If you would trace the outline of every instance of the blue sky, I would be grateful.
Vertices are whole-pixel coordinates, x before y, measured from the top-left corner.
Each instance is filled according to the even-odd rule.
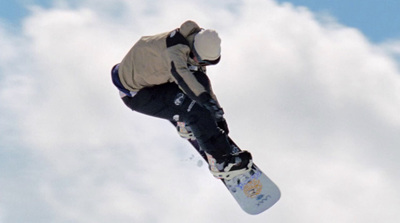
[[[348,2],[330,6],[310,4],[308,11],[298,7],[308,2],[298,2],[295,6],[268,0],[213,0],[72,0],[42,1],[23,0],[19,1],[1,1],[0,44],[0,223],[39,222],[43,223],[176,222],[242,222],[355,223],[397,223],[400,218],[400,160],[400,72],[399,68],[400,40],[393,30],[378,32],[377,28],[388,29],[391,24],[383,22],[398,15],[392,10],[375,23],[387,25],[370,26],[372,16],[366,17],[340,9]],[[230,127],[230,135],[240,147],[251,151],[255,162],[282,190],[282,198],[275,206],[261,215],[250,216],[243,212],[220,182],[212,177],[206,165],[198,166],[199,156],[168,122],[133,112],[124,105],[110,79],[110,68],[120,61],[139,37],[175,29],[187,19],[193,19],[202,27],[216,29],[221,36],[223,60],[216,66],[209,67],[207,71]],[[363,1],[366,14],[371,15],[382,10],[373,1]],[[43,6],[28,13],[22,8],[37,4]],[[333,19],[326,21],[327,11]],[[390,9],[396,8],[392,0]],[[356,23],[368,19],[368,23]]]
[[[48,6],[51,1],[52,0],[17,0],[13,1],[1,1],[0,4],[0,15],[1,19],[5,20],[9,23],[13,25],[19,25],[19,24],[24,17],[28,15],[29,12],[27,8],[28,5],[40,5],[44,7]]]
[[[297,6],[304,6],[317,13],[328,13],[335,17],[339,22],[347,26],[354,27],[362,31],[371,41],[378,42],[394,38],[400,38],[400,13],[398,13],[400,9],[400,1],[396,0],[368,0],[358,1],[338,0],[334,1],[330,0],[279,0],[279,2],[289,2]]]
[[[336,1],[326,0],[277,0],[281,3],[288,2],[296,6],[304,6],[316,13],[328,13],[337,19],[338,22],[347,26],[357,28],[366,35],[369,40],[375,42],[381,42],[389,39],[400,38],[400,30],[399,26],[400,20],[400,2],[396,0],[375,0],[353,1],[340,0]],[[8,23],[18,26],[21,19],[28,14],[27,5],[39,5],[43,7],[48,7],[52,4],[52,0],[18,0],[14,1],[0,1],[0,17]]]

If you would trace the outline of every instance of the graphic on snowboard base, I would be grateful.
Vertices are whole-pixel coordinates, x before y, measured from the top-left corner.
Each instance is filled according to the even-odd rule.
[[[244,174],[239,175],[230,180],[226,180],[222,179],[221,180],[235,199],[242,209],[249,214],[255,215],[259,214],[268,209],[276,203],[280,198],[281,193],[277,185],[273,182],[254,164],[253,164],[250,171]],[[206,154],[201,148],[195,139],[188,139],[188,140],[204,159],[208,164]],[[232,153],[235,153],[242,150],[229,138],[231,144],[233,149]],[[178,124],[175,122],[171,122],[176,126]]]

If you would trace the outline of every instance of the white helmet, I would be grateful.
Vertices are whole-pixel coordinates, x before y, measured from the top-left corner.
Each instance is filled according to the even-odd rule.
[[[194,52],[198,58],[197,59],[201,62],[206,62],[209,64],[215,64],[219,62],[221,54],[221,40],[218,35],[218,34],[215,30],[205,29],[203,30],[202,30],[194,36]]]

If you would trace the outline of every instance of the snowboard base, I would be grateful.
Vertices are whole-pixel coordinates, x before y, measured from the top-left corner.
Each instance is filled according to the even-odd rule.
[[[254,215],[259,214],[273,206],[280,198],[280,191],[278,187],[254,164],[251,171],[247,173],[240,175],[236,177],[231,180],[222,180],[229,191],[244,211],[250,214]]]
[[[254,164],[253,164],[250,171],[246,173],[237,176],[230,180],[226,180],[222,179],[221,180],[235,199],[242,209],[249,214],[255,215],[263,212],[273,206],[280,198],[281,194],[279,189],[275,183],[262,171]],[[196,140],[188,139],[188,140],[196,150],[208,164],[206,153],[201,148]],[[235,153],[242,150],[234,143],[232,139],[228,137],[229,140],[232,146],[232,153]],[[172,124],[176,127],[177,123],[172,121]]]

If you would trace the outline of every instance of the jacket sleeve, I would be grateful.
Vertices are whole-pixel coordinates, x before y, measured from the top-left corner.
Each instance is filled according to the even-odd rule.
[[[194,100],[199,101],[199,97],[202,93],[206,93],[206,87],[200,83],[189,69],[187,65],[187,59],[190,52],[190,48],[188,42],[182,34],[177,31],[173,31],[167,38],[167,53],[169,57],[170,61],[171,69],[171,74],[174,80],[185,93]]]

